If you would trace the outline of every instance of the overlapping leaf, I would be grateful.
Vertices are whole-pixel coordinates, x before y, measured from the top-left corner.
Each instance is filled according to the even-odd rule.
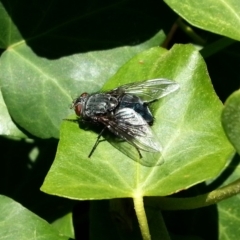
[[[155,46],[165,37],[161,31],[149,41],[134,47],[122,47],[110,50],[92,52],[74,55],[56,60],[51,60],[39,57],[27,46],[23,43],[10,49],[4,53],[1,59],[1,67],[0,76],[1,90],[11,116],[19,125],[32,134],[38,137],[45,138],[53,137],[58,138],[59,134],[60,123],[70,112],[69,107],[73,99],[83,91],[97,91],[109,77],[113,75],[116,70],[131,57],[142,50],[147,49],[151,46]]]
[[[1,111],[0,118],[0,135],[11,136],[22,138],[27,136],[17,128],[17,127],[12,120],[9,114],[8,110],[2,97],[2,95],[0,91],[0,113]]]
[[[193,25],[206,30],[238,40],[240,40],[240,17],[239,15],[240,9],[239,0],[222,0],[220,1],[216,0],[198,1],[184,0],[180,2],[176,0],[165,0],[166,3],[176,12],[181,16],[188,21]]]
[[[227,135],[229,139],[236,149],[239,154],[240,152],[240,104],[240,92],[239,90],[235,92],[227,99],[223,112],[222,117],[222,122]]]
[[[69,239],[68,237],[64,237],[59,235],[57,231],[49,224],[44,220],[37,216],[33,213],[23,207],[23,206],[9,198],[1,195],[0,198],[0,209],[1,213],[0,220],[1,225],[0,232],[1,238],[9,240],[16,239],[31,239],[42,240],[46,239],[47,240],[51,239],[54,240],[58,240]]]

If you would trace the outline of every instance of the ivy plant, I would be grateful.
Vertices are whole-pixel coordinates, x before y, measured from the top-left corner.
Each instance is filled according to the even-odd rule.
[[[238,221],[240,214],[238,210],[239,176],[238,169],[240,149],[239,136],[240,103],[238,67],[240,59],[238,55],[240,35],[239,5],[237,0],[211,1],[200,2],[168,0],[157,2],[135,1],[119,1],[65,2],[1,0],[0,5],[0,45],[1,49],[0,70],[1,101],[0,122],[1,144],[2,148],[0,196],[1,221],[0,236],[5,239],[164,239],[231,239],[239,235]],[[91,124],[83,126],[71,106],[74,99],[84,93],[104,92],[128,83],[159,78],[168,79],[179,84],[178,90],[150,104],[149,108],[154,117],[153,131],[162,147],[158,154],[141,151],[142,158],[130,144],[107,133],[102,136],[90,159],[88,156],[103,126]]]

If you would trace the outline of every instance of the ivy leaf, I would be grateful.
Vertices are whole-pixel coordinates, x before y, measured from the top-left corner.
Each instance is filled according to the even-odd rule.
[[[77,199],[95,199],[118,198],[140,196],[161,196],[173,193],[189,187],[204,180],[212,178],[220,172],[233,152],[233,148],[229,143],[222,128],[220,119],[222,106],[212,87],[204,61],[198,52],[190,45],[176,45],[168,52],[157,47],[143,52],[135,56],[120,69],[105,85],[103,89],[116,87],[125,83],[162,77],[179,82],[180,90],[165,97],[150,107],[156,119],[153,130],[158,136],[163,148],[164,163],[160,166],[148,167],[142,165],[129,158],[106,141],[101,141],[91,158],[87,157],[97,137],[97,133],[93,131],[79,128],[77,124],[67,121],[62,122],[59,146],[55,160],[41,188],[46,193]]]
[[[27,136],[22,132],[21,132],[12,120],[4,101],[2,95],[1,91],[0,94],[0,113],[1,111],[0,118],[0,135],[2,135],[19,138],[24,138]]]
[[[222,115],[222,123],[228,137],[231,142],[236,149],[239,154],[240,152],[240,138],[239,140],[240,132],[240,92],[239,90],[235,92],[227,99]]]
[[[224,0],[220,1],[216,0],[206,1],[194,1],[184,0],[180,2],[176,0],[165,0],[166,3],[177,13],[193,25],[202,29],[210,31],[236,40],[240,40],[240,20],[239,15],[240,9],[239,0]]]
[[[10,114],[16,123],[33,135],[42,138],[58,138],[60,125],[62,121],[71,111],[69,108],[73,98],[83,91],[94,91],[99,90],[107,79],[109,79],[117,70],[120,66],[136,54],[152,46],[158,45],[164,38],[163,32],[158,32],[153,38],[146,42],[133,47],[121,47],[109,50],[84,53],[69,56],[54,60],[39,57],[25,43],[14,46],[4,53],[1,58],[1,62],[0,81],[2,94]]]
[[[21,205],[13,200],[5,196],[1,195],[0,198],[0,205],[1,217],[0,215],[1,228],[0,232],[1,238],[9,240],[16,239],[27,239],[46,240],[50,239],[55,240],[60,240],[69,239],[68,237],[64,237],[59,234],[51,225],[44,220],[37,216],[33,213],[26,209]]]
[[[232,197],[219,202],[217,208],[218,206],[218,215],[219,221],[218,219],[219,225],[218,224],[219,232],[219,239],[234,239],[234,236],[237,236],[240,232],[238,227],[240,222],[239,218],[240,212],[238,206],[240,198],[239,194],[236,194],[236,195]],[[221,182],[221,187],[226,186],[232,183],[238,179],[239,179],[240,170],[239,167],[239,163],[240,159],[238,155],[236,155],[231,161],[228,166],[223,172],[220,177],[222,181],[216,180],[217,183]]]

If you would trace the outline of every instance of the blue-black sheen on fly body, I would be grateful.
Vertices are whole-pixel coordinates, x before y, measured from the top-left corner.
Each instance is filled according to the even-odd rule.
[[[142,156],[140,150],[148,152],[160,152],[162,148],[159,142],[153,133],[150,127],[153,124],[154,118],[149,108],[149,104],[175,91],[179,88],[179,84],[173,81],[166,79],[160,78],[150,80],[126,84],[112,90],[104,92],[90,94],[86,93],[82,93],[79,97],[73,100],[71,108],[73,108],[80,121],[88,122],[94,124],[102,124],[103,128],[98,137],[88,157],[90,158],[96,148],[103,133],[107,129],[120,138],[123,139],[136,148],[141,159]]]

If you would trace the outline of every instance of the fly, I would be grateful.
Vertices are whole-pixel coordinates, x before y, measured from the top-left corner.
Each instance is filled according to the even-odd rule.
[[[179,88],[179,84],[173,81],[159,78],[161,79],[155,79],[133,83],[126,84],[112,90],[104,92],[91,94],[83,93],[77,98],[73,100],[71,108],[73,108],[80,121],[88,122],[94,124],[103,125],[103,128],[98,137],[91,151],[88,156],[90,158],[97,146],[103,133],[106,129],[135,147],[138,152],[140,159],[142,156],[140,150],[148,152],[160,152],[162,148],[150,127],[153,124],[154,118],[149,108],[149,104],[175,91]]]

